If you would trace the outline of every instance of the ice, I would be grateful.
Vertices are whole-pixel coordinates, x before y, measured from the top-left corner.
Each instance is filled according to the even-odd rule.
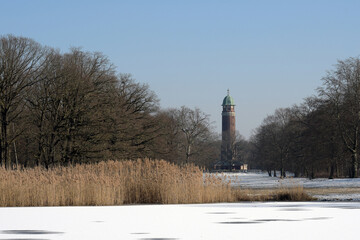
[[[311,195],[320,201],[360,201],[360,178],[347,178],[335,179],[317,178],[312,180],[305,178],[294,178],[291,173],[287,173],[288,177],[284,178],[274,177],[269,177],[267,173],[258,171],[256,172],[251,172],[245,173],[241,172],[225,173],[220,173],[214,174],[222,178],[226,181],[230,181],[231,186],[247,189],[273,189],[293,187],[302,187],[305,189],[327,189],[331,190],[336,189],[335,194],[330,191],[320,191],[317,195],[316,191],[311,191],[310,195]]]
[[[353,201],[360,202],[360,193],[352,193],[348,194],[326,194],[328,195],[320,194],[314,194],[313,197],[320,201]]]
[[[317,178],[311,180],[307,178],[298,178],[288,177],[282,179],[278,177],[269,177],[267,173],[254,173],[251,172],[247,173],[227,173],[219,174],[219,176],[230,179],[232,186],[239,186],[245,188],[274,188],[294,186],[301,186],[305,188],[360,188],[360,178],[349,178],[335,179]]]
[[[360,203],[346,202],[301,202],[297,203],[283,202],[270,202],[266,203],[230,203],[186,205],[145,205],[98,207],[39,207],[17,208],[0,208],[0,239],[117,239],[210,239],[289,239],[358,239],[358,224],[360,220]]]
[[[341,202],[342,201],[360,201],[360,193],[353,193],[346,194],[338,194],[318,195],[319,202],[267,202],[245,203],[196,204],[184,205],[141,205],[94,207],[34,207],[0,208],[0,239],[54,239],[75,240],[110,239],[141,239],[145,240],[202,239],[210,240],[253,239],[328,239],[358,239],[358,225],[360,221],[360,202]],[[304,188],[360,188],[360,179],[318,179],[310,180],[303,178],[287,178],[283,179],[270,177],[263,173],[228,173],[221,176],[231,180],[231,185],[246,188],[274,188],[290,186],[304,186]],[[321,200],[336,201],[340,202],[321,202]]]

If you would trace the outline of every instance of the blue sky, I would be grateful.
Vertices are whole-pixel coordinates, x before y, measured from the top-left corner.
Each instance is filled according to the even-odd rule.
[[[321,85],[321,78],[331,69],[338,59],[360,56],[360,1],[341,0],[335,1],[304,1],[214,1],[208,0],[176,1],[166,0],[93,1],[11,0],[0,0],[0,35],[12,34],[31,38],[40,43],[66,52],[71,47],[81,47],[86,51],[98,51],[104,53],[117,67],[118,72],[131,73],[138,82],[147,83],[157,95],[163,108],[186,106],[193,108],[197,107],[209,114],[215,130],[220,133],[221,123],[221,104],[228,88],[236,103],[236,128],[244,137],[249,137],[253,129],[260,125],[263,119],[277,108],[291,106],[302,102],[302,99],[316,93],[315,89]]]

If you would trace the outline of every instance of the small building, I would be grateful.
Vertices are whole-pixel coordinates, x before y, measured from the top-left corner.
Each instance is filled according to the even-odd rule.
[[[227,171],[231,170],[231,164],[227,162],[221,161],[219,161],[215,163],[213,167],[215,171]]]
[[[247,172],[248,168],[248,164],[242,164],[240,170],[244,172]]]
[[[219,161],[215,163],[213,167],[214,171],[234,171],[247,172],[248,168],[248,164],[247,164],[236,162],[231,163],[222,161]]]

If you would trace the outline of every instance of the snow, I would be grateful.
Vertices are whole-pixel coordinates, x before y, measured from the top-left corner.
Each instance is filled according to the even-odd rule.
[[[347,178],[337,179],[317,178],[312,180],[305,178],[294,178],[291,173],[287,173],[288,178],[270,177],[264,172],[250,172],[246,173],[240,172],[235,173],[224,173],[216,174],[220,177],[231,182],[231,186],[250,189],[271,189],[291,187],[302,187],[305,189],[337,189],[336,193],[331,193],[331,190],[321,194],[316,194],[309,193],[320,201],[360,201],[360,178]],[[339,189],[347,189],[339,195]],[[352,188],[352,192],[348,190]]]
[[[275,188],[291,186],[302,186],[309,189],[334,188],[342,190],[352,188],[345,194],[333,193],[314,195],[321,201],[315,202],[280,202],[234,203],[179,205],[143,205],[96,207],[42,207],[0,208],[0,239],[29,239],[33,240],[40,239],[77,239],[133,239],[152,240],[195,239],[218,240],[227,239],[302,239],[337,239],[359,239],[358,225],[360,221],[360,190],[360,179],[318,179],[310,180],[303,178],[287,178],[283,179],[270,177],[263,173],[227,173],[221,177],[231,180],[231,185],[246,188]],[[351,200],[359,202],[338,202]]]
[[[239,186],[245,188],[277,188],[281,187],[302,186],[305,188],[360,188],[360,178],[353,178],[335,179],[317,178],[312,180],[305,178],[297,178],[289,177],[282,179],[278,177],[269,177],[267,173],[254,173],[250,172],[248,173],[224,173],[223,177],[230,179],[232,186]]]
[[[124,239],[170,239],[276,239],[359,239],[358,224],[360,220],[360,203],[356,202],[269,202],[267,203],[235,203],[184,205],[143,205],[100,207],[39,207],[17,208],[0,208],[0,239]]]
[[[355,201],[360,202],[360,193],[338,194],[333,193],[331,194],[325,194],[327,195],[321,194],[315,194],[311,196],[315,197],[318,201]]]

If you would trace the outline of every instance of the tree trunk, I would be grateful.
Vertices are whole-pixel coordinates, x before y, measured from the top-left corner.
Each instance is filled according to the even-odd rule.
[[[294,175],[295,179],[297,177],[299,177],[299,171],[296,167],[296,170],[294,171]]]
[[[1,128],[1,144],[2,142],[1,149],[1,157],[5,165],[6,170],[7,169],[10,169],[11,165],[11,162],[9,156],[9,150],[8,137],[7,130],[8,132],[7,121],[7,116],[6,112],[2,112],[1,114],[2,119]]]
[[[70,164],[71,156],[70,158],[71,148],[71,137],[69,132],[65,138],[64,151],[63,159],[63,163],[66,167],[67,166]]]
[[[283,153],[282,152],[284,151],[281,151],[280,160],[280,174],[281,176],[279,177],[283,178],[284,176],[284,162]]]
[[[333,179],[334,178],[334,174],[335,170],[334,172],[335,166],[334,168],[334,163],[332,163],[330,167],[329,179]]]
[[[280,177],[283,178],[285,173],[284,174],[284,169],[285,168],[281,167],[280,172]]]
[[[358,176],[358,156],[357,151],[354,151],[352,155],[352,161],[351,172],[351,176],[349,177],[353,178],[357,178]]]
[[[190,159],[191,150],[191,146],[189,144],[186,149],[186,164],[188,164]]]
[[[335,162],[336,176],[336,177],[340,177],[340,168],[339,167],[338,158],[336,158]],[[343,175],[343,171],[341,171],[342,172],[341,175]]]
[[[314,168],[315,167],[311,166],[311,172],[309,178],[311,180],[315,178],[314,172]]]
[[[1,138],[2,135],[0,130],[0,167],[3,167],[4,165],[4,161],[3,163],[4,159],[2,157],[2,136]]]
[[[38,153],[36,155],[35,162],[36,166],[40,166],[41,162],[42,154],[43,150],[41,140],[41,138],[38,143]]]

